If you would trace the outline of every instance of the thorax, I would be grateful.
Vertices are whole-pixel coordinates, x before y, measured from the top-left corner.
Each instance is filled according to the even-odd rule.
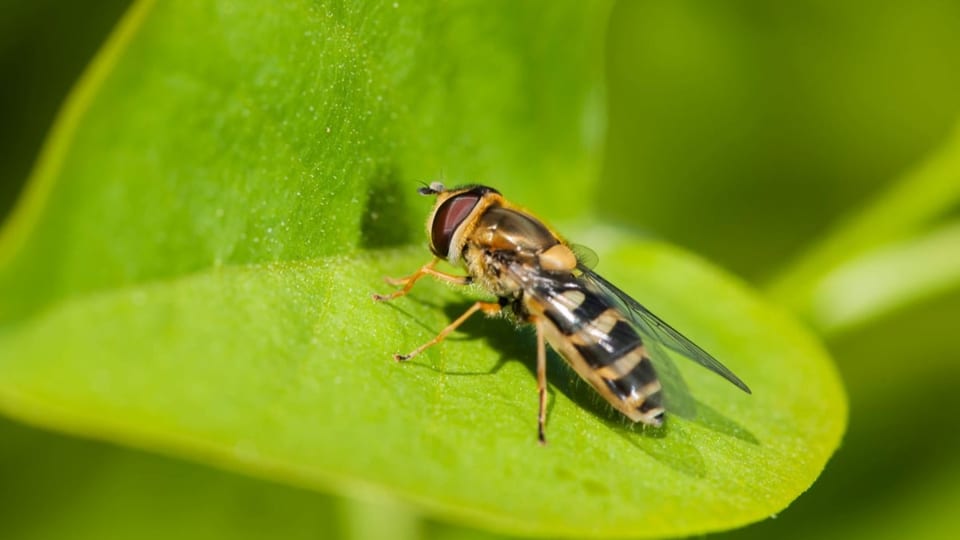
[[[524,285],[518,279],[516,269],[522,269],[521,274],[549,271],[571,271],[575,265],[575,259],[568,249],[554,233],[536,218],[517,210],[501,207],[492,207],[481,216],[465,244],[462,254],[463,264],[477,285],[501,298],[518,299],[522,296]],[[557,253],[561,253],[561,261],[557,262]]]

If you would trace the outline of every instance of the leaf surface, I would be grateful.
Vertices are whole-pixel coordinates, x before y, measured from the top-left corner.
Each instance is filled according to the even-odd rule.
[[[672,417],[665,431],[642,431],[624,423],[559,364],[553,364],[554,391],[549,424],[550,446],[541,449],[534,441],[535,396],[530,335],[521,340],[504,321],[474,321],[461,334],[406,365],[394,364],[389,353],[414,348],[467,305],[462,297],[440,285],[425,284],[409,297],[390,305],[375,305],[370,298],[383,274],[417,265],[424,257],[420,250],[389,251],[358,257],[330,257],[306,263],[226,268],[142,286],[115,290],[65,302],[10,330],[0,339],[3,406],[13,414],[74,431],[189,455],[296,483],[349,489],[387,489],[440,513],[508,531],[545,534],[656,535],[690,533],[752,521],[781,509],[814,479],[837,444],[846,417],[840,383],[820,347],[787,319],[698,262],[657,245],[637,245],[606,257],[616,277],[645,298],[736,370],[755,390],[750,397],[696,366],[678,362],[698,405],[691,418]]]

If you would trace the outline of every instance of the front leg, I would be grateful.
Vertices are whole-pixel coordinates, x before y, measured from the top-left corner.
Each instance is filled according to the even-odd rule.
[[[490,316],[498,314],[502,309],[499,303],[477,301],[459,317],[438,333],[435,337],[418,347],[408,354],[394,354],[394,359],[398,361],[405,361],[416,356],[429,347],[437,344],[444,340],[447,336],[461,325],[472,315],[478,311],[481,311]]]
[[[434,269],[439,259],[434,259],[409,276],[401,278],[396,278],[386,277],[385,281],[391,285],[400,286],[403,288],[388,295],[374,294],[373,299],[377,301],[388,301],[406,295],[417,281],[425,275],[429,275],[442,281],[457,285],[469,285],[473,279],[469,276],[458,276],[442,272]]]

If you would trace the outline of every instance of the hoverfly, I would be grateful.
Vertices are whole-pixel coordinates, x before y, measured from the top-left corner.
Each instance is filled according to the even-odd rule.
[[[408,354],[394,354],[395,360],[406,361],[438,343],[478,311],[491,315],[505,313],[521,323],[530,323],[536,327],[538,391],[539,395],[538,440],[545,444],[546,399],[546,340],[595,391],[630,420],[653,426],[662,426],[665,411],[662,385],[650,359],[650,351],[661,351],[660,344],[685,356],[721,376],[749,394],[749,387],[716,359],[602,277],[593,272],[558,235],[537,218],[506,201],[496,189],[475,184],[447,190],[440,182],[418,189],[421,195],[436,195],[436,203],[427,224],[431,251],[436,257],[408,277],[386,279],[388,283],[402,288],[388,295],[374,294],[374,300],[387,301],[407,294],[420,278],[427,276],[456,285],[476,285],[499,298],[497,302],[478,301],[434,337]],[[433,268],[441,258],[465,269],[467,276],[452,275]]]

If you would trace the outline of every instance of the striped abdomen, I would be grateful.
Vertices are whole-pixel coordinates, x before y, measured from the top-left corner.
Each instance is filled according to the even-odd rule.
[[[541,314],[548,322],[545,326],[547,340],[579,374],[613,405],[633,421],[658,426],[662,423],[663,413],[661,385],[640,336],[618,308],[590,283],[570,277],[569,279],[545,281],[526,291],[528,312]]]

